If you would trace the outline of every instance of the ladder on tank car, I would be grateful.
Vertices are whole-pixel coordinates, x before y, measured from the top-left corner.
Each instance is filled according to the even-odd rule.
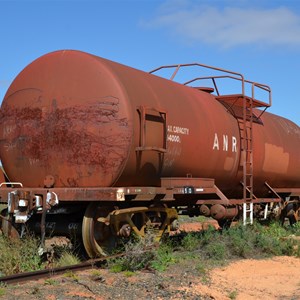
[[[243,201],[244,199],[243,208],[243,224],[253,224],[253,98],[243,96],[243,119],[238,119],[238,123],[240,132],[241,144],[241,151],[243,171],[243,178],[242,182],[243,188]]]
[[[243,93],[238,95],[232,95],[218,96],[217,99],[224,104],[237,120],[240,133],[240,139],[241,143],[240,150],[240,165],[242,168],[242,178],[241,183],[243,187],[243,224],[253,224],[253,200],[256,199],[253,190],[254,190],[253,179],[253,123],[260,119],[265,110],[262,110],[259,116],[257,116],[252,109],[265,107],[265,109],[271,105],[271,90],[266,86],[259,84],[250,82],[252,85],[252,97],[247,96]],[[269,92],[269,104],[255,99],[254,94],[254,86],[265,89]],[[240,113],[232,112],[232,107],[240,107],[241,111]]]
[[[244,92],[238,95],[231,95],[219,96],[216,98],[228,108],[228,111],[232,111],[233,107],[241,107],[241,113],[231,113],[236,117],[240,133],[240,139],[241,143],[240,150],[241,155],[240,164],[242,167],[242,179],[241,183],[243,187],[243,224],[253,224],[253,200],[256,199],[253,190],[254,189],[253,182],[253,127],[254,119],[259,120],[261,116],[267,108],[271,106],[271,89],[267,86],[245,80],[245,82],[252,84],[252,97],[246,96]],[[269,103],[265,103],[254,98],[254,91],[255,87],[261,88],[269,92]],[[260,115],[255,115],[253,108],[261,108],[264,107],[265,109],[261,111]]]
[[[271,106],[271,89],[267,86],[252,82],[252,93],[251,97],[246,97],[243,92],[243,116],[242,120],[238,120],[239,127],[240,131],[241,143],[241,160],[243,167],[243,179],[242,183],[243,187],[243,224],[253,224],[253,200],[255,197],[253,191],[253,120],[254,116],[253,107],[263,107],[265,108],[258,117],[259,118],[268,107]],[[255,99],[255,87],[257,87],[266,90],[269,94],[269,103],[262,102]]]

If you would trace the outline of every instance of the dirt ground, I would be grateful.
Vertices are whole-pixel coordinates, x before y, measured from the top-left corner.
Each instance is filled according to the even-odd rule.
[[[256,260],[249,259],[232,262],[224,267],[215,268],[206,273],[200,273],[196,262],[188,261],[170,266],[166,272],[158,272],[146,270],[137,272],[132,275],[124,273],[114,273],[106,269],[97,269],[74,273],[67,273],[61,276],[53,276],[48,279],[43,279],[16,286],[1,287],[1,299],[34,299],[65,300],[74,299],[78,300],[89,299],[99,300],[120,299],[138,300],[149,299],[209,299],[224,300],[228,299],[247,300],[258,299],[267,300],[271,299],[286,300],[300,300],[300,258],[283,256],[270,259]],[[193,224],[185,228],[196,230],[199,225]]]
[[[292,300],[300,299],[300,259],[291,257],[277,257],[272,259],[262,260],[243,260],[232,263],[225,267],[214,269],[204,277],[199,275],[192,264],[172,266],[167,272],[161,273],[142,271],[131,276],[121,273],[112,273],[108,270],[90,270],[74,274],[67,274],[57,277],[53,276],[49,279],[43,279],[17,286],[3,287],[4,293],[1,299],[37,299],[62,300],[75,299],[79,300],[88,299],[102,300],[113,299],[206,299],[224,300],[229,299],[246,300],[269,299]]]

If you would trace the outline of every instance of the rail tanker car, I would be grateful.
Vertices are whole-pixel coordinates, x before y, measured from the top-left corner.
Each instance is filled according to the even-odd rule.
[[[289,218],[292,224],[299,218],[300,174],[300,127],[288,120],[265,111],[271,104],[271,89],[266,85],[246,80],[242,74],[200,64],[192,64],[165,66],[148,73],[83,52],[67,50],[47,54],[30,63],[15,79],[9,88],[2,103],[0,115],[0,155],[6,177],[0,188],[0,202],[8,205],[1,215],[3,232],[8,235],[22,235],[26,226],[44,235],[49,231],[54,234],[77,234],[81,236],[88,255],[92,257],[106,254],[120,237],[129,237],[133,231],[142,237],[149,226],[154,227],[159,238],[163,233],[176,229],[178,214],[202,215],[216,219],[222,227],[228,226],[232,220],[243,219],[244,223],[252,223],[253,218]],[[184,83],[175,82],[175,77],[179,71],[192,68],[199,73],[204,69],[216,74],[212,76],[197,76]],[[236,93],[224,94],[220,92],[219,80],[231,80],[238,83],[241,89]],[[174,71],[170,80],[156,75],[162,69]],[[256,96],[257,90],[266,93],[266,100],[259,100]],[[250,96],[246,92],[246,86],[250,86]],[[203,85],[209,80],[211,85]]]

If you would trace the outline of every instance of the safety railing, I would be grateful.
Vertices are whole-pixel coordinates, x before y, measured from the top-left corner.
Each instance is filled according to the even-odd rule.
[[[245,79],[243,75],[239,73],[228,70],[207,65],[198,63],[193,63],[189,64],[168,65],[159,67],[149,72],[151,74],[152,74],[164,69],[175,69],[170,78],[170,80],[174,80],[180,69],[188,67],[198,67],[212,70],[228,74],[226,75],[197,77],[190,80],[182,83],[184,85],[188,85],[197,81],[206,80],[211,80],[217,96],[224,96],[224,94],[221,95],[217,84],[217,80],[222,79],[229,79],[236,80],[241,82],[241,90],[240,92],[242,96],[247,96],[245,92],[245,85],[250,83],[251,89],[251,93],[250,97],[255,101],[259,101],[260,103],[259,107],[265,107],[265,109],[272,105],[272,97],[271,88],[267,85]],[[268,93],[268,101],[261,101],[259,99],[255,99],[255,92],[256,88],[264,91]]]

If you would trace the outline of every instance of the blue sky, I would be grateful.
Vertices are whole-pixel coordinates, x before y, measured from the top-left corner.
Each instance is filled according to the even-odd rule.
[[[162,65],[198,62],[242,73],[247,79],[269,85],[272,89],[273,97],[273,104],[269,111],[290,119],[300,125],[300,37],[300,1],[296,0],[276,1],[272,0],[159,0],[84,0],[37,0],[33,1],[23,0],[0,0],[0,35],[1,39],[0,74],[0,101],[14,78],[26,65],[43,54],[60,49],[78,49],[143,70],[148,71]]]

